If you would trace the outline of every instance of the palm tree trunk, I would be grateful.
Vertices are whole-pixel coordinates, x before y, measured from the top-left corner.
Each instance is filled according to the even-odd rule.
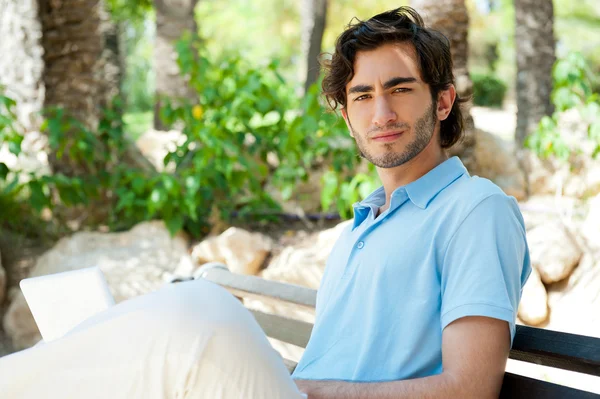
[[[44,107],[59,107],[65,110],[67,114],[82,123],[88,128],[95,131],[104,109],[108,107],[115,96],[119,94],[120,74],[115,26],[111,22],[102,0],[38,0],[40,21],[42,26],[42,39],[44,68],[43,79],[45,86]],[[81,176],[89,173],[81,163],[67,156],[58,159],[56,153],[50,153],[48,157],[49,163],[54,173],[60,173],[70,176]],[[152,171],[151,165],[134,146],[129,145],[122,162]]]
[[[39,128],[40,122],[39,114],[42,109],[44,94],[44,86],[42,76],[44,65],[42,57],[43,51],[41,41],[42,28],[38,18],[38,5],[37,0],[0,0],[0,85],[5,87],[9,96],[17,101],[16,113],[20,124],[27,130],[35,130]]]
[[[106,43],[111,26],[102,0],[65,0],[59,1],[39,0],[39,14],[42,24],[45,71],[44,69],[44,82],[46,86],[45,106],[63,106],[71,115],[91,128],[95,128],[101,114],[102,108],[106,106],[113,95],[118,94],[118,67],[112,63],[114,56],[107,48]]]
[[[189,31],[195,35],[198,29],[194,16],[194,10],[198,0],[153,0],[156,11],[156,39],[154,53],[154,65],[156,77],[156,98],[154,124],[156,130],[162,130],[166,128],[158,116],[164,98],[179,99],[177,98],[193,99],[197,96],[181,75],[177,62],[177,54],[174,43],[181,38],[185,31]]]
[[[321,51],[322,39],[326,24],[328,0],[303,0],[301,8],[302,20],[302,58],[305,62],[305,78],[304,91],[307,92],[311,85],[317,81],[320,70],[318,58]]]
[[[552,0],[515,0],[515,36],[517,67],[516,91],[517,95],[517,125],[515,135],[515,140],[521,148],[528,134],[534,130],[543,116],[552,114],[554,110],[550,97],[552,89],[552,68],[555,61],[555,41],[553,29],[554,14]]]

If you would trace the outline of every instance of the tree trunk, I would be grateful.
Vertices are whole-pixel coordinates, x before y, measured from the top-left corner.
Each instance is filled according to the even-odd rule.
[[[102,109],[108,105],[112,97],[118,93],[119,72],[115,54],[107,47],[108,37],[114,37],[114,28],[110,22],[102,0],[65,0],[59,1],[39,0],[39,13],[42,24],[45,69],[44,74],[44,82],[46,86],[45,106],[59,106],[65,108],[71,115],[91,129],[95,128],[101,115]]]
[[[181,76],[177,61],[177,52],[175,48],[175,42],[181,38],[185,31],[190,31],[194,36],[198,30],[194,15],[194,10],[198,0],[153,0],[156,11],[156,39],[154,53],[154,65],[156,77],[156,98],[154,124],[156,130],[164,130],[169,127],[164,125],[159,117],[159,111],[162,105],[162,99],[166,97],[173,99],[194,99],[197,95],[189,86],[186,80]]]
[[[470,97],[472,93],[472,83],[468,70],[468,56],[469,52],[468,41],[469,17],[464,0],[412,0],[411,4],[422,16],[427,26],[434,28],[446,36],[450,42],[457,93],[464,98]],[[476,170],[476,162],[473,151],[475,144],[474,124],[470,111],[470,102],[463,105],[462,109],[465,122],[465,134],[463,140],[450,149],[449,154],[454,155],[459,155],[469,170]]]
[[[95,132],[104,109],[108,107],[115,96],[119,94],[119,85],[121,77],[118,58],[118,44],[116,28],[111,22],[102,0],[38,0],[39,8],[39,18],[42,24],[42,43],[44,50],[44,71],[43,76],[45,91],[44,107],[59,107],[65,110],[68,115],[78,120],[91,130]],[[55,153],[49,153],[48,161],[54,173],[60,173],[70,176],[82,176],[93,171],[86,170],[82,163],[65,156],[59,159]],[[151,171],[151,165],[133,145],[129,145],[122,161]]]
[[[515,0],[515,36],[517,67],[517,79],[516,83],[517,101],[517,125],[515,135],[515,141],[522,148],[527,135],[533,131],[543,116],[552,114],[554,110],[550,97],[552,89],[552,70],[555,60],[555,40],[553,30],[553,5],[552,0]]]
[[[302,23],[302,58],[305,63],[305,78],[304,91],[307,92],[311,85],[316,82],[319,76],[320,70],[319,62],[318,58],[321,52],[322,39],[326,24],[328,0],[303,0],[301,5]]]
[[[38,18],[38,5],[37,0],[0,0],[0,85],[5,86],[7,94],[17,102],[16,112],[19,123],[27,130],[34,130],[39,128],[40,122],[40,113],[42,109],[44,96],[44,87],[42,75],[44,67],[42,56],[43,52],[41,41],[42,28]]]

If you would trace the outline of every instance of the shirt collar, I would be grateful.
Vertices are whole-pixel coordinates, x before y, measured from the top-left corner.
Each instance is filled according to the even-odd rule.
[[[422,209],[426,209],[431,200],[440,192],[461,176],[468,173],[460,159],[455,156],[445,161],[420,178],[405,186],[397,188],[392,194],[392,200],[391,209],[398,206],[405,201],[393,201],[398,195],[405,192],[412,203]],[[354,204],[354,228],[362,223],[373,207],[381,207],[385,202],[385,192],[383,186],[377,189],[362,201]]]
[[[424,210],[433,198],[440,192],[449,185],[464,174],[469,174],[461,161],[458,157],[454,156],[439,165],[420,178],[405,186],[405,188],[410,199],[415,205]]]

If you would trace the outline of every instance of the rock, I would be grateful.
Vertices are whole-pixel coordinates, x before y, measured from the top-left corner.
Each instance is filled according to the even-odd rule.
[[[530,196],[539,195],[552,194],[556,194],[557,180],[556,169],[557,167],[556,162],[549,160],[543,160],[529,150],[519,150],[517,155],[526,172],[528,189]]]
[[[600,193],[600,162],[592,159],[591,155],[585,154],[574,154],[569,158],[568,162],[564,162],[554,159],[541,159],[530,151],[526,150],[520,150],[519,155],[521,161],[524,166],[527,173],[527,179],[530,195],[556,194],[557,192],[562,195],[579,198],[589,197]]]
[[[580,208],[582,208],[582,201],[576,198],[563,196],[559,197],[552,195],[536,195],[530,197],[525,201],[519,202],[519,206],[525,221],[526,229],[530,230],[542,224],[552,222],[561,223],[561,218],[572,219],[574,215],[580,213]],[[569,224],[569,228],[574,227]]]
[[[542,282],[539,274],[534,267],[530,276],[525,286],[524,286],[521,300],[518,311],[518,317],[525,323],[531,325],[538,325],[544,322],[548,317],[548,301],[546,289]]]
[[[235,273],[254,275],[258,273],[264,262],[267,256],[273,248],[273,241],[268,237],[258,233],[251,233],[245,230],[235,227],[231,227],[218,236],[209,238],[194,247],[192,251],[192,257],[197,264],[201,264],[211,262],[220,262],[226,264],[229,269]]]
[[[165,167],[163,160],[169,152],[175,151],[177,147],[185,143],[186,137],[184,134],[176,130],[164,131],[149,130],[137,139],[136,145],[140,151],[153,165],[157,171],[174,171],[175,165],[171,163]]]
[[[465,164],[471,175],[475,175],[489,179],[495,183],[508,195],[514,196],[518,200],[524,200],[527,196],[527,189],[525,175],[521,170],[517,158],[509,144],[500,138],[494,135],[481,130],[476,129],[474,134],[475,144],[471,153],[466,159],[461,158]]]
[[[346,221],[339,224],[335,227],[312,235],[307,238],[303,245],[296,247],[287,247],[280,254],[274,258],[266,269],[260,275],[267,279],[305,286],[309,288],[317,289],[320,283],[326,263],[333,246],[343,230],[352,222]]]
[[[162,221],[140,223],[128,232],[114,233],[81,232],[60,240],[55,246],[40,257],[31,271],[30,277],[45,275],[95,266],[99,267],[105,275],[111,291],[117,302],[155,290],[177,275],[192,275],[194,267],[187,251],[187,241],[180,236],[172,238]],[[41,338],[22,293],[18,289],[3,319],[4,330],[12,339],[15,348],[20,349],[33,345]]]
[[[588,246],[596,252],[600,252],[600,194],[599,194],[588,202],[588,206],[589,208],[587,216],[583,224],[582,229],[582,234],[586,241]]]
[[[538,226],[527,232],[527,238],[529,246],[532,266],[537,268],[543,282],[547,284],[560,281],[568,277],[573,270],[577,265],[582,255],[582,251],[571,235],[560,223],[554,222],[550,222]]]
[[[547,285],[548,303],[551,310],[547,329],[591,336],[600,337],[600,291],[600,259],[587,252],[582,258],[579,265],[573,272],[569,278],[558,283]]]
[[[5,297],[6,291],[6,273],[2,265],[2,261],[1,254],[0,252],[0,304],[1,306],[3,302]]]

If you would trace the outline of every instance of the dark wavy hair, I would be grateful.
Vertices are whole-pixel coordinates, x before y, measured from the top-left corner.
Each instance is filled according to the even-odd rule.
[[[399,8],[379,14],[366,21],[351,22],[346,29],[337,39],[335,50],[330,59],[321,62],[326,74],[322,83],[323,93],[331,109],[335,111],[339,106],[345,107],[347,103],[346,86],[354,76],[354,63],[356,55],[359,51],[373,50],[385,44],[407,42],[414,46],[422,80],[429,85],[434,107],[437,103],[437,95],[441,91],[449,88],[455,81],[449,41],[444,35],[437,31],[426,27],[420,15],[412,7],[399,7]],[[464,123],[460,105],[467,100],[457,95],[449,116],[441,122],[440,141],[442,148],[448,148],[455,144],[462,136]]]

